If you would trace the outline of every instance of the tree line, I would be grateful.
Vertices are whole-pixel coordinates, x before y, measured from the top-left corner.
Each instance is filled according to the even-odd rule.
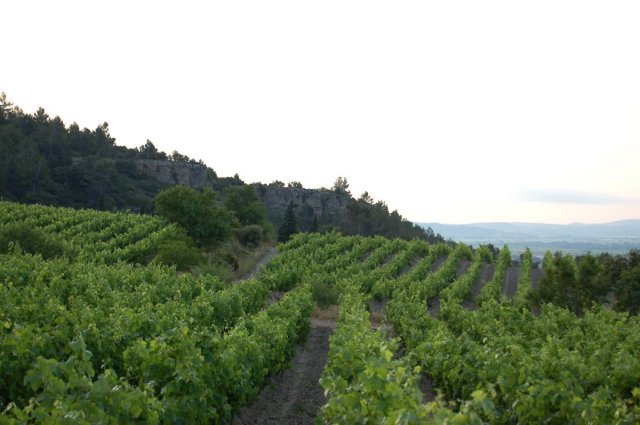
[[[111,136],[107,121],[93,129],[81,129],[75,122],[67,126],[60,117],[50,117],[42,107],[34,113],[26,113],[8,100],[5,94],[0,93],[0,198],[18,202],[113,211],[122,210],[144,213],[157,211],[156,196],[173,185],[161,182],[154,176],[141,172],[136,165],[138,160],[154,160],[198,164],[206,168],[211,184],[204,191],[198,190],[206,201],[195,202],[194,193],[186,194],[185,187],[179,196],[190,197],[190,204],[201,202],[218,207],[226,202],[231,211],[238,212],[238,208],[224,199],[241,199],[253,191],[236,175],[232,177],[220,177],[203,163],[176,151],[171,154],[159,151],[150,140],[136,149],[117,145],[115,138]],[[346,201],[346,211],[334,211],[322,218],[313,213],[305,215],[299,212],[300,205],[292,205],[288,214],[275,216],[267,210],[267,216],[277,229],[284,228],[279,237],[283,241],[298,231],[338,231],[347,235],[380,235],[392,238],[419,239],[435,242],[444,241],[442,237],[411,223],[395,211],[391,211],[383,201],[375,202],[366,192],[357,200],[351,195],[346,177],[339,177],[330,190]],[[258,229],[246,227],[252,225],[263,226],[262,234],[276,236],[277,230],[265,230],[263,224],[249,223],[261,220],[235,217],[241,225],[223,224],[229,222],[222,213],[219,218],[219,237],[235,232],[244,240],[258,239]],[[302,184],[297,181],[289,184],[290,189],[302,189]],[[205,219],[194,217],[195,222]],[[245,228],[241,233],[237,228]]]
[[[555,305],[565,307],[579,315],[595,304],[609,304],[615,309],[621,311],[628,311],[633,314],[640,314],[640,250],[632,250],[625,255],[614,255],[603,253],[596,256],[589,253],[585,255],[575,257],[558,251],[554,254],[547,252],[543,260],[544,276],[540,282],[538,290],[532,293],[533,301],[537,304],[549,302]]]

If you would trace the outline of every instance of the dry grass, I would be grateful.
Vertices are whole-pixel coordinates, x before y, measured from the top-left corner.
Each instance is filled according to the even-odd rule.
[[[385,314],[385,310],[383,309],[378,309],[370,312],[370,319],[373,324],[379,325],[385,322],[386,319]]]
[[[337,320],[339,312],[337,305],[332,305],[325,308],[316,307],[312,313],[312,318],[320,320]]]
[[[387,336],[391,337],[395,336],[395,332],[392,326],[386,320],[386,302],[371,301],[369,304],[370,319],[373,329],[382,329]]]
[[[272,247],[270,244],[262,244],[254,249],[247,249],[243,247],[235,247],[235,251],[234,253],[237,257],[239,261],[239,268],[232,273],[232,280],[238,280],[243,278],[250,274],[254,270],[256,266]]]
[[[325,308],[316,307],[311,315],[311,325],[317,327],[324,327],[335,328],[339,313],[337,306],[333,305]]]

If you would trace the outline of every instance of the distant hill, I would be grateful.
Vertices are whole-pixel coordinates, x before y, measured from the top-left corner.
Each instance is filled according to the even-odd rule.
[[[458,225],[437,223],[417,223],[426,228],[431,227],[434,232],[442,234],[444,238],[449,238],[471,244],[484,244],[491,243],[495,245],[507,244],[516,249],[526,246],[539,251],[559,249],[560,250],[580,252],[590,251],[597,252],[605,251],[615,253],[621,253],[633,249],[640,249],[640,219],[631,219],[599,224],[571,223],[566,225],[518,222],[498,222],[476,223]]]

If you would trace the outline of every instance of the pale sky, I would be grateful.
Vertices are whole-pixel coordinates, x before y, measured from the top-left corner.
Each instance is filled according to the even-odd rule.
[[[20,1],[4,1],[0,9],[0,25],[3,40],[0,67],[0,90],[27,113],[43,106],[49,115],[93,129],[106,120],[118,144],[136,148],[149,139],[168,154],[174,150],[204,161],[222,177],[238,173],[246,182],[301,181],[305,187],[330,187],[339,175],[347,178],[356,197],[365,190],[411,220],[462,223],[482,221],[599,222],[640,217],[640,1],[347,1],[125,1]]]

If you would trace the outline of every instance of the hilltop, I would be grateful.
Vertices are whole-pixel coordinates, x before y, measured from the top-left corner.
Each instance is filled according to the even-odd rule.
[[[247,185],[237,174],[232,177],[221,177],[201,160],[194,159],[175,151],[170,154],[159,151],[150,140],[136,149],[117,145],[115,138],[111,136],[107,121],[93,130],[81,129],[75,122],[68,126],[58,117],[50,117],[42,107],[32,114],[26,113],[6,99],[6,95],[0,94],[0,199],[17,202],[109,211],[154,212],[155,199],[159,192],[178,184],[200,190],[211,190],[220,194],[218,201],[223,203],[226,188]],[[344,234],[379,235],[409,239],[417,238],[434,242],[443,240],[439,236],[412,223],[396,211],[390,211],[383,201],[374,202],[367,194],[357,199],[350,194],[346,179],[339,177],[332,188],[309,189],[296,182],[251,183],[264,206],[269,219],[278,229],[283,222],[286,210],[291,202],[298,231],[337,230]]]

